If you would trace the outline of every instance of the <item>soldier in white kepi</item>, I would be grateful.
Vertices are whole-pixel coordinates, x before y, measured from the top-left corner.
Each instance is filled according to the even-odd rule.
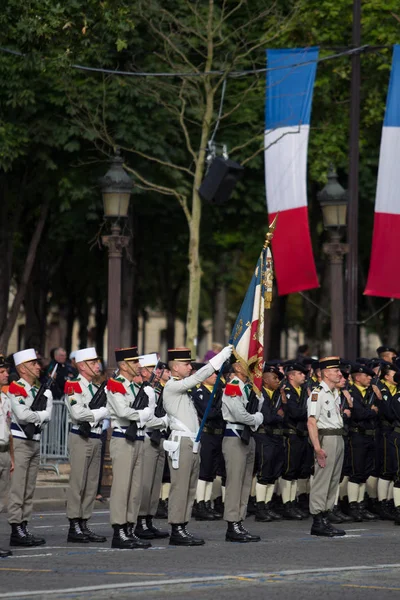
[[[95,533],[88,527],[87,522],[92,516],[98,484],[100,470],[102,421],[109,416],[107,408],[90,409],[89,404],[99,387],[93,383],[93,379],[98,376],[100,371],[99,358],[94,347],[76,350],[75,359],[79,374],[77,378],[65,382],[65,399],[72,425],[69,437],[69,445],[71,472],[67,497],[67,514],[70,524],[67,541],[76,543],[105,542],[106,538]]]
[[[345,535],[345,531],[336,528],[327,520],[327,512],[333,510],[339,485],[344,455],[343,426],[343,420],[340,409],[340,397],[336,386],[341,381],[340,357],[327,357],[319,361],[322,379],[319,386],[314,389],[308,399],[308,428],[310,440],[313,446],[315,459],[314,466],[314,476],[310,492],[310,512],[313,517],[313,523],[311,529],[311,535],[330,537]]]
[[[227,346],[218,354],[210,360],[208,364],[191,376],[192,367],[191,362],[191,351],[187,348],[179,348],[168,350],[168,365],[173,378],[167,382],[164,389],[163,401],[164,407],[168,416],[171,433],[169,440],[164,442],[164,447],[167,451],[171,474],[171,485],[168,508],[168,521],[171,525],[170,545],[194,546],[203,545],[205,540],[193,536],[187,531],[186,527],[190,519],[198,481],[200,460],[198,450],[198,445],[195,441],[199,427],[199,421],[193,401],[188,391],[209,377],[214,371],[218,371],[226,360],[231,356],[232,346]]]
[[[14,453],[14,472],[12,477],[8,508],[9,520],[12,530],[10,541],[11,546],[35,546],[45,544],[45,538],[34,536],[29,532],[27,525],[31,517],[33,505],[33,499],[40,462],[40,448],[41,426],[51,420],[53,398],[50,390],[43,391],[47,404],[46,409],[37,411],[30,409],[39,390],[37,383],[40,372],[40,366],[34,349],[28,349],[13,354],[14,363],[19,376],[18,381],[10,383],[8,395],[11,403],[12,415],[11,433],[13,437]]]

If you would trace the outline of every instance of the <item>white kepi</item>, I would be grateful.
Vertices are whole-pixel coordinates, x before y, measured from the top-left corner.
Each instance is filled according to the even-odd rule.
[[[32,361],[37,360],[37,358],[36,351],[32,348],[24,350],[14,353],[13,356],[15,366],[17,366],[23,363],[29,362]]]
[[[156,353],[149,353],[151,354],[147,354],[139,356],[139,363],[141,367],[154,367],[157,365],[158,361],[158,357]]]
[[[90,347],[88,348],[80,349],[75,352],[75,362],[77,363],[90,360],[95,360],[99,359],[95,348],[94,347]]]

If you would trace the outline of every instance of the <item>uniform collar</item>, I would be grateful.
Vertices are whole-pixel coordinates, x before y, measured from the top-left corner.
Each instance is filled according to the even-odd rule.
[[[326,382],[322,380],[321,381],[319,385],[324,389],[324,391],[331,393],[335,398],[339,396],[339,393],[337,389],[335,387],[332,391]]]

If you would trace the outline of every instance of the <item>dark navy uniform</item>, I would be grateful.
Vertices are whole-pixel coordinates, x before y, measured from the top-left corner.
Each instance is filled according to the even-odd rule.
[[[263,485],[274,484],[281,475],[283,468],[285,456],[284,443],[284,417],[278,415],[279,408],[282,408],[280,392],[280,389],[272,393],[264,387],[262,391],[264,400],[261,412],[264,418],[263,423],[254,435],[256,442],[256,471],[258,483]]]
[[[360,484],[365,483],[369,476],[373,474],[375,467],[376,460],[375,451],[375,440],[377,425],[377,416],[376,411],[372,410],[370,400],[373,393],[372,388],[367,388],[364,394],[358,386],[352,385],[349,390],[353,400],[353,407],[351,420],[349,430],[349,445],[351,466],[350,471],[349,482]]]
[[[302,393],[302,387],[299,391],[290,384],[288,382],[284,388],[284,392],[287,399],[287,403],[285,409],[285,432],[286,438],[285,461],[282,478],[289,481],[294,481],[299,479],[304,461],[307,454],[308,439],[307,420],[307,406]]]

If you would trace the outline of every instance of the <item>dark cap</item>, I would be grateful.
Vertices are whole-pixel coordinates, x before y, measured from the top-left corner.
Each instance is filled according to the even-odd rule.
[[[358,363],[353,363],[351,366],[350,372],[351,374],[364,373],[372,377],[375,377],[375,373],[370,368],[365,365]]]
[[[136,345],[135,347],[116,349],[115,352],[115,356],[116,362],[129,361],[138,361],[139,359],[138,351]]]
[[[334,357],[329,357],[321,358],[319,361],[319,367],[321,370],[323,369],[340,368],[340,359],[339,355]]]
[[[10,364],[7,361],[3,354],[0,354],[0,368],[10,368]]]
[[[398,353],[398,351],[392,347],[386,346],[381,346],[376,349],[377,354],[379,355],[386,352],[391,352],[397,355]]]
[[[313,371],[318,370],[316,369],[320,369],[320,367],[319,360],[314,359],[311,364],[311,367]]]
[[[308,371],[306,367],[300,363],[295,362],[291,362],[290,364],[285,367],[285,372],[287,373],[295,371],[298,371],[306,375],[307,375]]]
[[[278,376],[279,380],[282,380],[284,376],[278,368],[272,365],[267,365],[267,364],[264,366],[263,373],[270,373],[274,374]]]
[[[386,361],[381,360],[381,366],[380,364],[381,372],[381,376],[382,376],[386,375],[389,371],[393,371],[397,372],[400,370],[398,366],[394,363]]]
[[[278,367],[283,365],[284,363],[285,362],[281,359],[270,359],[264,364],[267,366],[271,366]]]
[[[159,361],[157,365],[157,369],[163,370],[168,369],[168,367],[167,363],[160,361]]]
[[[350,374],[349,373],[349,372],[344,369],[341,369],[341,373],[343,377],[347,380],[348,379]]]
[[[168,362],[172,361],[185,362],[190,362],[192,361],[191,354],[191,350],[188,348],[182,347],[178,347],[180,348],[168,349]]]
[[[197,371],[206,365],[206,363],[193,361],[191,363],[193,370]]]
[[[303,357],[300,362],[305,366],[306,366],[310,367],[315,361],[316,360],[311,357]]]
[[[370,361],[370,359],[365,357],[357,357],[356,359],[356,363],[359,364],[368,365],[368,364]]]

